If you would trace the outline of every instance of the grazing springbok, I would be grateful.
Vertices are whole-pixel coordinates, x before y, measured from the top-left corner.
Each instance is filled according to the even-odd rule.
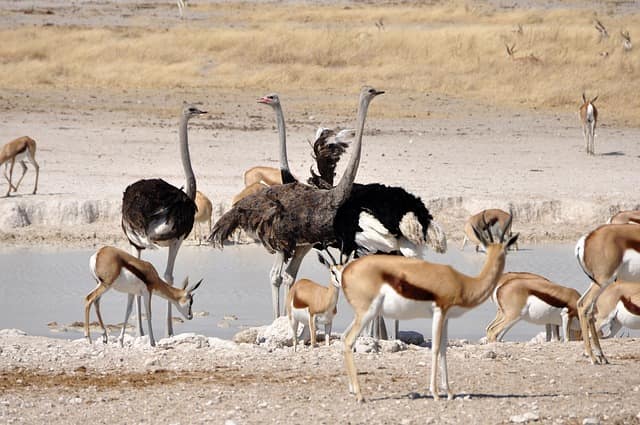
[[[311,346],[316,347],[316,330],[317,324],[323,324],[325,329],[325,341],[327,346],[329,345],[333,319],[337,312],[337,305],[341,284],[341,274],[346,262],[341,253],[341,260],[339,264],[327,249],[331,262],[327,261],[322,255],[318,255],[319,261],[330,269],[330,285],[326,287],[307,279],[301,279],[294,283],[288,293],[286,304],[286,310],[293,334],[293,341],[294,351],[297,351],[298,331],[300,322],[304,325],[303,334],[305,329],[309,328]]]
[[[505,267],[507,248],[518,240],[517,233],[505,242],[504,238],[511,223],[510,218],[500,233],[500,239],[495,243],[491,233],[475,229],[477,238],[486,248],[487,255],[484,266],[477,276],[471,277],[459,272],[449,265],[434,264],[415,258],[386,255],[365,256],[350,263],[344,268],[342,275],[342,286],[345,297],[355,312],[355,318],[344,334],[344,355],[350,390],[359,402],[363,400],[354,361],[353,348],[357,337],[365,326],[379,314],[390,318],[402,320],[418,318],[433,317],[432,328],[432,357],[430,390],[435,400],[439,399],[436,383],[437,368],[440,361],[441,384],[450,400],[454,397],[449,387],[446,358],[446,350],[448,338],[448,318],[459,316],[484,302],[492,293]]]
[[[107,343],[107,332],[100,313],[100,297],[111,288],[128,294],[128,299],[123,326],[118,341],[122,347],[126,328],[133,304],[134,296],[143,296],[148,328],[150,345],[155,346],[155,340],[152,329],[151,318],[151,296],[155,293],[172,303],[186,319],[191,320],[193,316],[192,314],[193,292],[200,286],[202,279],[187,290],[188,278],[185,278],[181,289],[171,286],[160,278],[155,268],[151,263],[139,259],[115,247],[106,246],[99,249],[90,259],[90,268],[98,286],[85,297],[85,337],[91,342],[89,326],[90,307],[94,304],[99,323],[103,330],[103,342]]]
[[[620,34],[623,39],[623,50],[624,52],[628,52],[632,50],[632,45],[631,38],[629,32],[630,31],[625,31],[621,30]]]
[[[585,348],[585,353],[591,360],[592,364],[602,364],[608,362],[602,351],[594,322],[594,309],[600,295],[610,284],[617,280],[622,280],[634,282],[640,286],[640,226],[633,224],[605,224],[579,239],[575,248],[575,254],[579,264],[584,272],[592,281],[588,289],[578,301],[578,311]]]
[[[480,242],[475,236],[474,227],[481,231],[490,231],[495,236],[503,229],[507,221],[511,218],[511,214],[496,208],[483,210],[471,216],[465,221],[464,228],[464,236],[461,248],[463,251],[467,241],[475,243],[475,249],[477,253],[481,246]],[[511,237],[512,233],[511,225],[507,230],[507,236]],[[518,244],[515,243],[514,248],[518,251]]]
[[[10,196],[11,191],[16,192],[26,173],[27,169],[25,160],[27,160],[34,166],[36,173],[34,188],[32,194],[36,194],[37,190],[39,174],[39,164],[35,161],[36,147],[36,141],[27,136],[23,136],[7,143],[0,150],[0,166],[5,163],[4,177],[8,181],[9,187],[5,196]],[[12,183],[12,176],[15,162],[19,162],[22,168],[22,174],[15,186]],[[7,176],[7,166],[9,169],[9,173]]]
[[[585,141],[587,154],[591,155],[595,155],[595,131],[597,123],[598,111],[594,104],[598,97],[596,96],[590,100],[588,100],[583,92],[582,97],[583,102],[579,109],[579,114],[582,125],[583,134]]]
[[[616,335],[623,326],[629,329],[640,329],[640,284],[633,282],[616,281],[603,290],[596,303],[595,324],[596,330],[602,334],[602,331],[605,326],[610,330],[606,337],[612,337]]]
[[[201,224],[206,224],[207,231],[206,236],[210,233],[212,225],[212,212],[213,208],[211,200],[197,189],[195,197],[196,211],[194,218],[194,224],[193,231],[195,240],[200,244],[203,238],[199,237],[198,238],[199,228]]]
[[[611,217],[607,222],[607,224],[640,224],[640,210],[628,210],[626,211],[621,211]]]
[[[532,323],[546,326],[546,340],[550,342],[554,329],[558,329],[561,324],[563,330],[565,342],[570,340],[570,331],[579,331],[580,327],[577,318],[577,304],[580,294],[574,289],[565,287],[552,282],[542,276],[531,273],[512,273],[504,273],[498,282],[492,298],[497,306],[497,313],[495,319],[487,326],[487,338],[488,342],[502,341],[504,336],[518,321],[522,320]]]

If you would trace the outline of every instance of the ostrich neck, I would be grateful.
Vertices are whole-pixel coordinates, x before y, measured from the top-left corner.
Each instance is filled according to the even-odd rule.
[[[193,200],[195,199],[196,187],[196,179],[191,164],[188,142],[187,130],[188,118],[183,116],[180,123],[180,141],[179,145],[181,158],[186,180],[185,190],[188,197]]]
[[[274,107],[276,115],[276,119],[278,131],[279,138],[280,160],[280,165],[281,175],[283,183],[289,183],[295,180],[291,174],[288,162],[286,144],[286,131],[285,126],[284,115],[280,104],[276,104]]]
[[[349,195],[356,176],[361,154],[361,145],[368,105],[368,99],[364,98],[360,100],[356,128],[356,138],[350,158],[345,170],[340,180],[334,189],[334,194],[340,203],[344,201]]]

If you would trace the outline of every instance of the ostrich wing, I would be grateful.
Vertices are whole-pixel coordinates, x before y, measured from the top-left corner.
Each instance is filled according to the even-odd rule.
[[[332,223],[337,207],[330,191],[321,190],[297,183],[273,186],[265,190],[242,199],[237,203],[216,222],[209,237],[209,242],[220,247],[238,227],[255,235],[269,252],[282,251],[288,261],[297,245],[327,243],[335,240]]]
[[[134,246],[141,248],[165,241],[188,236],[193,226],[196,209],[195,202],[188,197],[184,192],[161,179],[149,179],[138,181],[127,187],[123,195],[122,218],[122,226],[128,238]]]
[[[335,230],[338,240],[344,244],[345,252],[351,252],[362,247],[367,251],[374,249],[385,252],[384,246],[392,247],[390,237],[397,238],[404,237],[419,247],[424,245],[426,241],[426,233],[432,222],[432,216],[419,198],[399,187],[391,187],[380,184],[354,184],[351,195],[338,210],[334,222]],[[367,244],[361,239],[368,230],[372,231],[373,238]],[[420,226],[408,226],[406,217],[414,217]],[[357,241],[355,233],[361,233]],[[361,224],[366,224],[368,228],[363,228]],[[374,219],[378,222],[375,226]]]
[[[316,174],[312,167],[310,171],[312,177],[308,178],[308,183],[313,186],[324,189],[330,189],[333,185],[336,167],[341,157],[345,152],[349,144],[345,142],[330,142],[328,138],[318,138],[315,142],[313,148],[314,152],[313,156],[316,162],[316,166],[319,174]]]

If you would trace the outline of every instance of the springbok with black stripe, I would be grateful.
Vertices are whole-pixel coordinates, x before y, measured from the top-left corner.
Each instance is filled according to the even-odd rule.
[[[501,341],[504,336],[518,321],[523,320],[530,323],[546,326],[546,340],[550,341],[555,328],[556,336],[558,328],[562,326],[565,342],[570,340],[571,331],[579,331],[580,327],[577,318],[577,304],[580,294],[575,289],[562,286],[552,282],[542,276],[536,274],[520,272],[516,273],[504,273],[498,282],[492,298],[497,306],[497,315],[487,328],[487,338],[489,342]]]
[[[578,311],[585,348],[585,355],[589,357],[593,364],[602,364],[608,362],[602,351],[595,325],[594,314],[596,304],[601,293],[616,280],[630,281],[640,285],[640,226],[633,224],[609,224],[601,226],[579,239],[574,250],[579,264],[585,273],[592,281],[588,289],[578,301]]]
[[[155,339],[152,331],[151,318],[151,296],[155,293],[172,303],[186,319],[191,320],[193,299],[192,292],[200,286],[202,279],[187,290],[188,278],[185,278],[181,289],[171,286],[160,278],[155,268],[151,263],[139,259],[115,247],[106,246],[99,249],[90,259],[90,268],[98,286],[85,297],[85,337],[91,342],[89,327],[89,318],[91,305],[94,304],[99,323],[103,330],[103,342],[107,343],[108,338],[106,329],[100,313],[100,297],[111,288],[128,294],[128,300],[123,327],[118,340],[122,347],[126,327],[132,308],[135,295],[143,297],[148,327],[150,345],[155,347]]]
[[[38,184],[39,172],[39,164],[35,161],[36,147],[36,141],[27,136],[23,136],[5,144],[0,151],[0,166],[5,165],[4,175],[9,184],[9,187],[6,196],[10,196],[11,191],[16,192],[26,173],[27,169],[25,161],[26,159],[34,166],[36,173],[34,188],[32,194],[36,194]],[[15,186],[12,183],[12,176],[15,162],[19,162],[22,168],[22,174]],[[9,173],[7,176],[7,166],[9,169]]]
[[[363,401],[353,355],[353,348],[357,337],[365,326],[379,314],[390,318],[402,320],[433,317],[432,332],[433,339],[430,390],[436,400],[440,398],[436,386],[436,372],[440,361],[442,387],[446,392],[449,399],[454,398],[448,383],[446,352],[448,337],[448,318],[459,316],[482,303],[491,295],[504,270],[507,250],[518,238],[517,234],[505,241],[504,237],[511,224],[510,218],[500,233],[499,242],[494,242],[492,232],[475,231],[477,239],[485,246],[487,254],[484,266],[479,274],[473,277],[460,273],[451,266],[431,263],[415,258],[385,255],[365,256],[347,265],[342,273],[342,286],[345,297],[355,311],[355,318],[345,333],[344,353],[350,391],[355,394],[358,401]]]

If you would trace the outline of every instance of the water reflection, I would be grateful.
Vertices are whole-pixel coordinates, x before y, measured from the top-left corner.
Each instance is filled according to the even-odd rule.
[[[271,293],[268,276],[273,258],[260,245],[229,246],[222,251],[206,247],[183,246],[179,253],[174,278],[179,282],[188,274],[191,280],[205,278],[194,299],[194,312],[208,312],[206,316],[176,325],[176,332],[193,332],[230,339],[242,327],[268,324],[271,320]],[[76,332],[52,333],[46,323],[55,322],[61,325],[83,320],[84,298],[96,285],[88,269],[88,259],[94,251],[86,250],[4,250],[0,255],[0,268],[4,271],[0,280],[0,297],[3,305],[0,311],[0,328],[19,328],[30,334],[74,338],[82,336]],[[540,274],[558,283],[575,288],[580,292],[586,290],[587,282],[573,255],[573,245],[531,246],[508,255],[506,271],[527,271]],[[495,306],[488,301],[461,318],[449,322],[449,337],[476,340],[484,335],[486,325],[495,317]],[[462,272],[473,275],[479,271],[486,257],[469,249],[463,252],[454,247],[445,255],[426,253],[430,261],[451,264]],[[103,317],[108,324],[122,322],[127,295],[113,291],[103,295],[101,303]],[[316,255],[309,254],[303,263],[299,277],[308,277],[324,285],[328,284],[328,272],[316,260]],[[352,310],[341,295],[334,324],[334,332],[342,332],[353,318]],[[507,335],[506,340],[528,340],[544,328],[519,322]],[[154,298],[152,309],[154,313],[153,325],[157,337],[164,336],[165,301]],[[143,258],[152,261],[162,276],[166,259],[166,250],[145,251]],[[415,330],[430,336],[430,320],[414,320],[401,323],[401,330]],[[92,321],[96,317],[92,308]]]

